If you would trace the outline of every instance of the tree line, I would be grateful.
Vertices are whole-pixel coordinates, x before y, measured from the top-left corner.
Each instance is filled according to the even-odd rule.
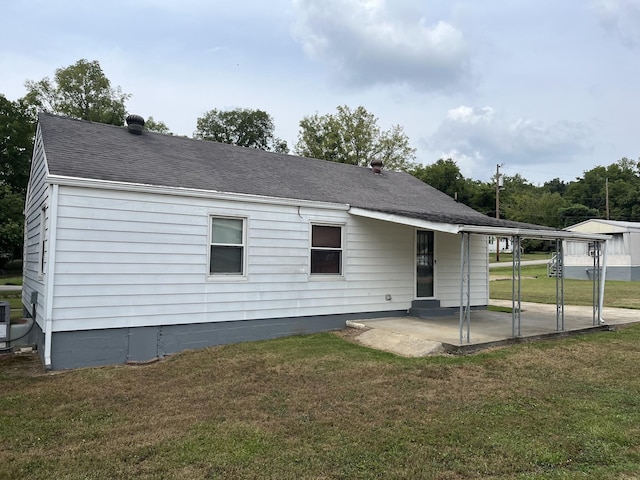
[[[123,125],[127,111],[125,102],[132,96],[113,86],[97,62],[83,59],[70,66],[56,70],[53,79],[47,77],[38,81],[26,80],[27,94],[13,102],[0,93],[0,269],[8,259],[21,258],[23,239],[23,211],[28,180],[37,110],[101,123]],[[496,216],[496,182],[482,182],[464,177],[453,159],[440,159],[428,166],[416,163],[415,150],[400,124],[383,131],[378,125],[378,118],[361,106],[354,109],[346,106],[338,106],[335,113],[306,115],[299,123],[300,130],[292,152],[298,155],[367,167],[374,160],[382,161],[386,169],[407,172],[475,209],[490,216]],[[500,218],[561,228],[592,218],[609,218],[613,220],[640,221],[640,162],[624,158],[606,167],[598,166],[574,181],[566,183],[556,178],[536,187],[519,175],[505,176],[500,194]],[[197,119],[193,138],[214,141],[286,154],[291,151],[286,141],[275,136],[275,125],[272,117],[264,110],[239,108],[225,111],[213,108]],[[145,130],[167,134],[173,134],[166,124],[150,116],[145,123]]]

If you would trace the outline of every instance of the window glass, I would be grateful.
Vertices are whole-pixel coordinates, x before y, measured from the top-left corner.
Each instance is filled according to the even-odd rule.
[[[312,228],[312,247],[322,247],[341,248],[341,227],[331,226],[324,226],[314,225]]]
[[[233,247],[217,246],[211,245],[210,264],[210,274],[242,274],[243,256],[243,247]]]
[[[338,226],[312,225],[311,254],[311,274],[333,274],[338,275],[342,274],[342,227]]]
[[[243,220],[239,219],[219,218],[212,218],[212,243],[221,244],[242,244],[243,230]]]
[[[209,262],[209,275],[244,275],[244,253],[245,249],[244,240],[244,219],[239,219],[216,217],[211,217],[211,240]]]

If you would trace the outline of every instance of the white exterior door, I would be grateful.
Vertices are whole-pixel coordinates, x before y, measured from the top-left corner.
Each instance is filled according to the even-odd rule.
[[[434,232],[418,230],[416,233],[416,298],[430,298],[434,296]]]

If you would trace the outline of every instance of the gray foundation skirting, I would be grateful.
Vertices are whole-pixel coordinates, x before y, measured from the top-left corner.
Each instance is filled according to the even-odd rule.
[[[371,312],[351,314],[238,321],[197,324],[154,326],[60,332],[54,332],[51,344],[51,368],[55,370],[114,364],[146,362],[188,349],[197,349],[217,345],[269,339],[300,334],[307,334],[344,328],[347,320],[366,319],[393,316],[405,316],[407,311]],[[38,350],[43,357],[44,347],[44,336],[40,328],[36,325]]]

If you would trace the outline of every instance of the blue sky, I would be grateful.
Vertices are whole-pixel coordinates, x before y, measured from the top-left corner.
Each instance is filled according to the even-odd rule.
[[[509,0],[387,0],[230,0],[150,0],[94,2],[70,0],[24,0],[2,3],[3,28],[0,32],[0,92],[13,101],[25,94],[24,80],[38,80],[81,59],[98,60],[111,83],[133,96],[127,103],[129,112],[164,121],[175,134],[192,135],[198,117],[211,109],[249,108],[266,110],[274,119],[278,136],[295,145],[300,121],[306,115],[333,113],[338,105],[362,106],[378,117],[382,129],[401,124],[417,151],[417,161],[428,165],[440,158],[454,158],[465,176],[488,182],[500,162],[505,175],[519,174],[537,185],[556,177],[569,182],[597,165],[608,165],[625,156],[636,160],[640,155],[640,136],[637,117],[640,110],[640,0]]]

